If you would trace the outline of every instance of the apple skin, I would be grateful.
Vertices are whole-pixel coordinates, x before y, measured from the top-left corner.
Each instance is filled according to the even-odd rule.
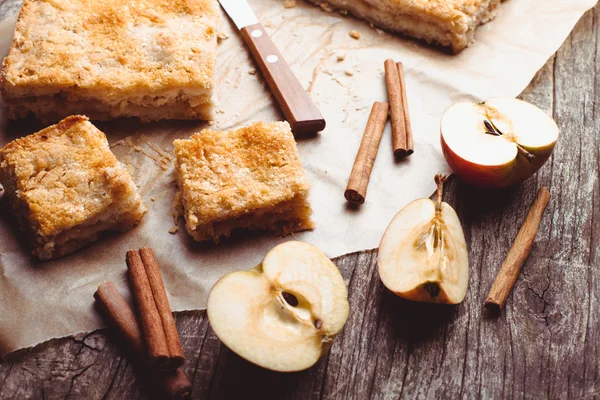
[[[398,296],[411,301],[423,303],[440,304],[452,305],[461,303],[464,298],[458,302],[454,302],[449,299],[443,287],[440,287],[440,293],[437,297],[433,298],[431,297],[424,287],[428,283],[426,282],[421,285],[417,287],[410,291],[404,292],[400,292],[391,290],[394,294]]]
[[[536,157],[533,162],[528,161],[524,156],[520,154],[513,160],[505,164],[498,166],[488,166],[476,164],[464,159],[454,152],[445,142],[443,132],[440,130],[441,145],[444,156],[448,164],[454,173],[463,181],[474,186],[486,189],[501,189],[521,183],[536,173],[546,162],[550,157],[554,149],[556,142],[546,147],[540,148],[533,148],[523,147]]]

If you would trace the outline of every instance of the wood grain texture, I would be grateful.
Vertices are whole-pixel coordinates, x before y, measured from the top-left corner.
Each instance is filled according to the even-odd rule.
[[[496,312],[500,312],[504,306],[519,276],[523,265],[529,257],[531,249],[535,241],[540,223],[544,212],[551,198],[550,192],[547,187],[542,186],[538,192],[537,197],[519,231],[498,273],[485,302],[485,306],[491,311]]]
[[[384,288],[376,274],[376,250],[334,259],[349,285],[351,315],[345,329],[335,341],[329,354],[313,368],[302,373],[278,374],[255,367],[222,346],[210,328],[204,311],[180,313],[175,317],[187,361],[183,368],[194,386],[194,399],[240,398],[317,399],[436,399],[441,398],[600,399],[600,187],[598,182],[600,162],[600,92],[598,88],[600,5],[585,15],[558,53],[551,58],[522,96],[555,116],[562,133],[553,157],[536,176],[517,188],[491,193],[470,188],[452,179],[446,186],[445,197],[461,217],[470,251],[471,269],[469,290],[464,304],[449,307],[415,304],[399,299]],[[0,364],[0,399],[31,398],[141,399],[149,396],[138,375],[105,330],[58,340],[15,354]],[[538,190],[543,185],[549,186],[553,197],[544,214],[535,244],[502,314],[496,318],[485,313],[482,304]]]
[[[295,135],[313,135],[325,128],[326,123],[324,118],[283,57],[272,41],[263,26],[260,23],[241,28],[241,34],[264,78],[292,129]]]

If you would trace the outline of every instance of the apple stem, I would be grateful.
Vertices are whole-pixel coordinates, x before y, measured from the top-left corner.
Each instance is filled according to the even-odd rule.
[[[524,156],[526,157],[526,158],[529,162],[533,162],[535,159],[535,155],[534,155],[529,152],[524,148],[521,145],[517,144],[518,151]]]
[[[437,194],[436,211],[441,212],[442,205],[443,199],[443,185],[447,178],[441,174],[437,174],[435,177],[435,182],[437,186]]]
[[[490,134],[496,136],[501,136],[505,134],[495,125],[491,119],[489,121],[484,119],[484,124],[487,130],[485,133]],[[527,151],[527,150],[517,143],[515,143],[519,152],[530,162],[534,162],[536,156]]]

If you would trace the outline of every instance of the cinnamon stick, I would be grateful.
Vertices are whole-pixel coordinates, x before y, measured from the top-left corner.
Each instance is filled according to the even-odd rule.
[[[183,365],[185,359],[179,336],[168,299],[162,277],[152,248],[142,248],[139,251],[150,285],[156,306],[161,319],[167,345],[169,351],[170,359],[169,368],[176,368]]]
[[[173,399],[186,399],[191,397],[191,384],[183,372],[179,369],[168,371],[155,371],[149,368],[148,360],[143,350],[143,343],[140,329],[133,312],[124,298],[112,282],[106,282],[98,287],[98,290],[93,294],[108,323],[117,331],[139,363],[145,365],[148,373],[152,376],[152,380],[166,398]]]
[[[405,122],[406,136],[406,157],[414,153],[414,146],[412,128],[408,104],[407,95],[403,65],[400,61],[395,64],[397,65],[400,85],[402,98],[402,106],[403,114]]]
[[[491,289],[485,302],[485,306],[490,309],[497,312],[501,311],[516,281],[522,267],[529,255],[535,239],[543,213],[550,199],[550,193],[547,187],[541,187],[536,198],[501,268]]]
[[[378,151],[381,140],[388,116],[389,107],[388,103],[383,102],[374,102],[355,161],[344,196],[351,203],[359,205],[364,203],[371,173]]]
[[[120,336],[135,353],[140,355],[143,354],[143,346],[141,337],[141,333],[134,314],[124,298],[113,283],[109,281],[99,286],[97,291],[94,293],[94,297],[100,306],[108,321],[118,332]]]
[[[139,252],[137,251],[128,251],[126,254],[126,261],[129,273],[129,278],[133,295],[140,319],[140,323],[149,358],[151,365],[161,368],[167,368],[170,362],[170,355],[161,318],[158,311],[147,274]]]
[[[414,147],[410,122],[410,118],[408,114],[408,107],[403,68],[401,63],[395,63],[392,59],[385,60],[385,76],[392,123],[392,142],[394,155],[399,158],[411,155],[414,151]]]

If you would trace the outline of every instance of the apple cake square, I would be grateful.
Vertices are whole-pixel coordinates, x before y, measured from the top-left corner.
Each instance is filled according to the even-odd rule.
[[[137,188],[123,164],[119,163],[110,149],[105,135],[95,127],[83,116],[71,116],[56,124],[28,136],[14,140],[0,150],[0,182],[4,186],[15,216],[21,226],[29,235],[33,244],[33,254],[41,259],[49,259],[66,255],[97,239],[103,231],[125,231],[137,224],[147,209],[138,193]]]
[[[216,242],[222,237],[229,237],[233,229],[267,230],[279,235],[285,235],[299,231],[311,229],[315,226],[310,218],[312,213],[308,200],[309,184],[299,158],[294,138],[288,122],[258,123],[240,129],[221,132],[207,130],[194,134],[190,139],[175,140],[176,170],[179,194],[188,233],[197,241],[212,240]]]
[[[478,26],[494,18],[501,0],[309,0],[310,2],[323,6],[324,4],[344,12],[349,12],[359,18],[364,19],[381,28],[403,34],[432,43],[451,48],[453,52],[458,53],[472,43],[475,31]]]
[[[137,117],[144,121],[164,119],[212,119],[215,62],[217,45],[216,30],[219,16],[215,0],[25,0],[20,13],[10,51],[4,60],[0,77],[0,91],[10,118],[22,118],[31,113],[44,122],[55,122],[69,115],[82,114],[94,120],[102,120],[118,117]]]

